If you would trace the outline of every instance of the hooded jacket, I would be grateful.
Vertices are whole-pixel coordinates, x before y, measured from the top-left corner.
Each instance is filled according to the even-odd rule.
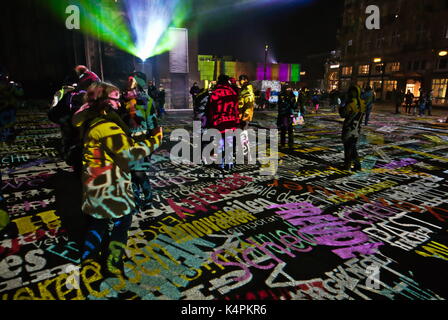
[[[361,131],[361,127],[362,121],[366,111],[366,106],[365,102],[361,97],[361,90],[359,86],[355,86],[356,90],[356,95],[348,100],[345,107],[341,107],[340,111],[340,115],[345,119],[343,125],[342,136],[343,142],[351,138],[359,138]]]
[[[209,101],[206,112],[207,122],[207,128],[213,128],[217,129],[222,133],[228,130],[236,130],[240,122],[240,118],[238,108],[238,94],[228,85],[218,84],[211,94],[210,93]]]
[[[83,172],[82,176],[83,188],[83,212],[95,218],[101,219],[119,218],[133,213],[135,209],[134,194],[132,187],[130,169],[133,163],[147,156],[160,145],[162,137],[161,130],[154,136],[139,142],[135,141],[126,134],[126,127],[118,116],[113,112],[107,115],[101,116],[91,111],[87,107],[83,107],[79,112],[74,115],[73,124],[81,129],[83,145]]]
[[[239,111],[241,119],[241,121],[252,121],[254,112],[255,96],[253,88],[254,87],[250,84],[244,84],[241,89],[240,93],[239,94]]]

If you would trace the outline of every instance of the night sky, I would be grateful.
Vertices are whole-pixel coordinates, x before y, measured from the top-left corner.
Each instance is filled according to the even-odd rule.
[[[280,62],[289,63],[298,62],[308,55],[329,52],[337,48],[336,33],[342,22],[343,0],[301,0],[296,1],[285,1],[268,1],[268,4],[245,9],[230,7],[207,14],[202,14],[199,25],[199,54],[228,55],[242,61],[256,61],[260,62],[264,60],[264,46],[266,42],[270,45],[270,53],[269,58],[270,62]]]

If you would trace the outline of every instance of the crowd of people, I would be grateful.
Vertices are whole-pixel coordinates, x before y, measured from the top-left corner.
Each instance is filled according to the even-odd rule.
[[[82,184],[82,210],[89,220],[81,252],[82,264],[94,260],[100,263],[105,276],[125,276],[123,262],[128,234],[133,215],[151,206],[152,192],[147,172],[150,167],[150,155],[161,145],[163,134],[159,119],[164,116],[165,92],[162,86],[156,87],[154,81],[149,81],[143,72],[132,72],[127,79],[126,86],[121,89],[109,83],[102,82],[99,77],[85,66],[79,65],[74,68],[77,78],[76,83],[65,83],[54,96],[48,114],[49,119],[61,127],[61,156],[74,170],[75,175]],[[229,155],[224,151],[230,146],[234,150],[235,143],[241,143],[247,152],[249,147],[247,131],[253,119],[256,106],[256,94],[248,76],[243,74],[237,79],[222,74],[206,88],[200,88],[195,82],[190,91],[193,102],[193,120],[200,121],[203,134],[209,129],[215,129],[222,133],[239,129],[241,133],[240,142],[233,136],[222,138],[218,143],[218,167],[223,170],[232,170],[234,153]],[[344,162],[342,166],[345,170],[362,170],[357,147],[363,123],[368,125],[375,100],[374,91],[369,86],[363,90],[354,84],[344,93],[334,90],[328,94],[330,108],[344,119],[341,136],[344,149]],[[277,126],[280,132],[280,149],[294,148],[294,128],[299,118],[310,112],[318,113],[322,100],[327,98],[320,91],[303,88],[298,90],[286,84],[282,86],[277,105]],[[422,93],[416,105],[430,112],[431,93]],[[407,110],[416,104],[410,92],[403,97]],[[0,215],[0,228],[3,223]],[[2,78],[1,86],[5,85]]]
[[[394,93],[396,104],[396,113],[399,114],[401,108],[403,113],[415,116],[418,110],[418,115],[421,116],[425,115],[426,111],[429,116],[433,115],[432,114],[432,109],[434,96],[433,95],[433,90],[425,91],[420,87],[419,93],[420,93],[418,98],[415,97],[413,93],[409,90],[405,93],[402,91],[395,90]]]

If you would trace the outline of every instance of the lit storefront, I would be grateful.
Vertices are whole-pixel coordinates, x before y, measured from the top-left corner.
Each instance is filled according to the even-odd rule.
[[[448,95],[447,97],[448,89],[448,79],[444,78],[446,79],[433,79],[432,84],[433,96],[436,104],[446,104],[448,101]]]

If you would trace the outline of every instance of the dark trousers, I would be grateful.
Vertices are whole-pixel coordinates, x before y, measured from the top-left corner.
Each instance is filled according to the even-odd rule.
[[[358,152],[357,147],[358,142],[358,138],[353,137],[348,139],[343,142],[344,146],[344,166],[347,168],[351,168],[352,163],[354,163],[356,169],[360,169],[360,164]]]
[[[410,114],[413,106],[412,102],[410,103],[406,103],[406,113]]]
[[[291,148],[294,144],[294,129],[292,123],[291,125],[285,126],[281,126],[280,129],[280,144],[282,147],[285,146],[286,142],[286,134],[288,134],[288,144]]]
[[[243,131],[248,130],[250,121],[241,121],[240,124],[240,126]]]
[[[367,106],[366,109],[365,121],[365,125],[367,126],[370,119],[370,117],[372,110],[373,106],[371,105],[369,106]]]
[[[131,171],[131,176],[132,186],[134,193],[136,205],[140,208],[143,209],[151,204],[152,198],[152,190],[150,182],[144,171]]]
[[[122,263],[122,259],[128,239],[128,230],[132,222],[132,215],[128,215],[115,219],[97,219],[89,216],[88,220],[88,225],[82,252],[81,260],[84,261],[91,258],[98,258],[101,254],[101,258],[106,260],[108,266],[119,267]]]
[[[432,104],[428,104],[427,103],[426,108],[428,111],[428,115],[431,116],[432,114]]]
[[[424,103],[420,103],[419,106],[419,116],[423,116],[425,114],[425,110],[426,106]]]

